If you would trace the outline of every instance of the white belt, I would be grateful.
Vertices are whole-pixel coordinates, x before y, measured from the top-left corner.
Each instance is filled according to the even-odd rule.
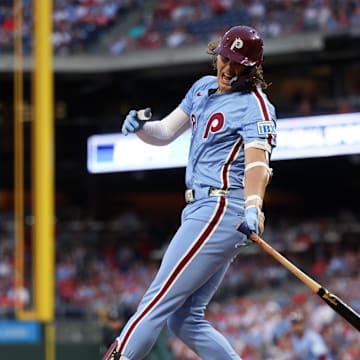
[[[221,196],[225,196],[229,194],[229,190],[221,189],[210,187],[208,190],[207,195],[208,197]],[[185,190],[185,202],[187,203],[191,203],[195,200],[197,199],[195,192],[196,191],[192,189],[189,189]]]

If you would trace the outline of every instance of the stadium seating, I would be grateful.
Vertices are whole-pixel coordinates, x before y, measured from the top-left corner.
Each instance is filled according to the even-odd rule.
[[[156,233],[144,229],[155,229],[156,224],[143,219],[135,212],[123,212],[106,222],[84,217],[85,213],[80,209],[62,212],[76,214],[76,220],[60,216],[57,225],[56,248],[56,319],[96,319],[112,306],[125,306],[134,309],[151,280],[166,244],[161,248],[154,248]],[[239,353],[244,355],[244,349],[264,356],[277,345],[274,340],[286,335],[287,316],[293,311],[301,309],[307,314],[309,323],[315,329],[324,334],[328,331],[327,338],[329,345],[341,347],[343,353],[350,353],[346,359],[357,360],[360,352],[352,353],[357,332],[323,303],[284,268],[254,245],[247,250],[234,261],[207,312],[207,318],[227,336]],[[358,230],[358,219],[355,214],[348,213],[335,219],[315,218],[299,221],[293,218],[273,220],[266,230],[265,238],[285,254],[304,271],[308,273],[360,311],[360,299],[358,289],[360,285],[359,269],[360,249],[355,236]],[[12,247],[13,230],[11,213],[1,213],[0,219],[0,286],[0,317],[11,317],[14,303]],[[199,359],[177,339],[169,335],[169,343],[172,350],[178,357],[194,360]],[[22,293],[24,301],[30,301],[31,291],[27,286]],[[166,231],[172,232],[170,225]]]

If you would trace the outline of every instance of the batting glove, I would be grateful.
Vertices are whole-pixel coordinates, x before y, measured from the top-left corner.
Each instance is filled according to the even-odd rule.
[[[255,206],[250,206],[245,209],[245,219],[248,226],[251,231],[256,233],[256,234],[260,235],[263,233],[264,229],[264,225],[265,217],[262,211]]]
[[[125,136],[129,134],[129,133],[133,133],[140,129],[143,125],[144,123],[143,121],[139,121],[137,117],[137,111],[135,110],[130,110],[123,123],[121,131]]]

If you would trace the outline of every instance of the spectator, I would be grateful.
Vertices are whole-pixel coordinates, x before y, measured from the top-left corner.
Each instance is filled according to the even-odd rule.
[[[120,36],[120,37],[113,41],[110,47],[110,51],[111,55],[119,55],[124,52],[126,51],[128,45],[128,41],[127,37],[123,36]]]
[[[304,315],[300,312],[295,312],[290,315],[291,329],[291,336],[292,346],[298,360],[326,360],[330,359],[329,355],[329,351],[321,335],[317,332],[310,328],[306,323]]]
[[[166,42],[167,46],[171,48],[175,48],[192,43],[192,39],[191,35],[187,32],[185,28],[181,26],[176,26],[174,30],[166,37]]]
[[[102,330],[102,345],[103,349],[102,352],[114,341],[115,337],[117,337],[119,333],[131,314],[131,310],[127,309],[127,307],[123,307],[113,306],[108,309],[106,316],[106,320]]]

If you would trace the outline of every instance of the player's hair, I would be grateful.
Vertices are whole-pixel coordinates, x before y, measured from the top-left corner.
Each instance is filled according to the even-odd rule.
[[[265,90],[266,89],[271,85],[271,83],[267,83],[264,78],[263,70],[261,65],[256,67],[255,68],[255,70],[251,75],[249,79],[249,83],[248,87],[249,91],[254,90],[258,87],[259,87]],[[216,69],[217,58],[217,54],[213,51],[217,48],[221,41],[221,39],[219,40],[215,40],[208,43],[208,48],[207,53],[212,56],[212,60],[213,68]],[[255,67],[250,67],[248,68],[251,69]],[[249,73],[253,72],[250,70]]]

